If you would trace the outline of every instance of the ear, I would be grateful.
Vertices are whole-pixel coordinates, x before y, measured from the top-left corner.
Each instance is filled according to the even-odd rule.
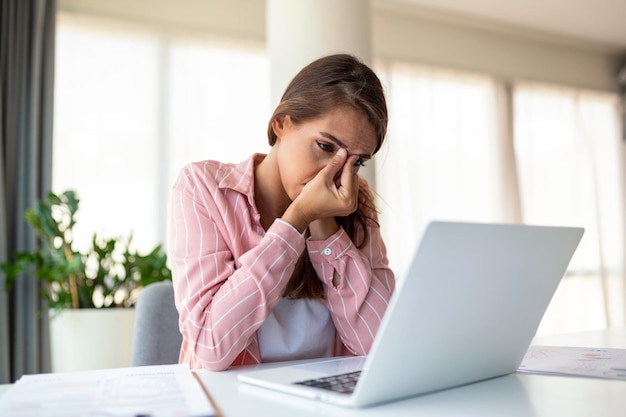
[[[282,136],[292,123],[289,115],[283,115],[273,119],[271,126],[278,139]]]

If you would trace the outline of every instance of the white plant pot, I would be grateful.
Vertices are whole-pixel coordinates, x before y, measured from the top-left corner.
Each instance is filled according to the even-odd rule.
[[[97,309],[68,309],[56,314],[51,311],[50,330],[52,365],[52,372],[60,372],[125,367],[130,366],[131,362],[132,342],[135,312],[134,308],[115,308]]]

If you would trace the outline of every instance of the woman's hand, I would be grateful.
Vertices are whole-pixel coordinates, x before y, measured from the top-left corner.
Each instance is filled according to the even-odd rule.
[[[347,216],[356,210],[358,206],[358,166],[354,166],[359,155],[348,156],[346,149],[340,148],[326,167],[321,170],[311,181],[304,186],[301,192],[287,209],[282,218],[303,233],[309,225],[313,225],[312,232],[318,231],[325,236],[312,236],[313,238],[322,239],[329,236],[328,232],[334,229],[333,234],[338,228],[333,216]]]

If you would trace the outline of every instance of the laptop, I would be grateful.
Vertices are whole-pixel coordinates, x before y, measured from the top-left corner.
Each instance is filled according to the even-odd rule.
[[[358,408],[437,391],[513,373],[521,363],[551,299],[583,234],[583,228],[564,227],[446,222],[433,222],[426,227],[407,274],[396,288],[368,356],[331,358],[311,363],[290,363],[267,369],[244,371],[237,375],[240,382],[348,407]]]

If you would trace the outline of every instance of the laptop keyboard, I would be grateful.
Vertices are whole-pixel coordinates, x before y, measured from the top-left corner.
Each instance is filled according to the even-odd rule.
[[[362,371],[356,371],[354,372],[340,374],[297,382],[294,384],[304,385],[324,389],[341,393],[349,394],[353,392],[361,372]]]

